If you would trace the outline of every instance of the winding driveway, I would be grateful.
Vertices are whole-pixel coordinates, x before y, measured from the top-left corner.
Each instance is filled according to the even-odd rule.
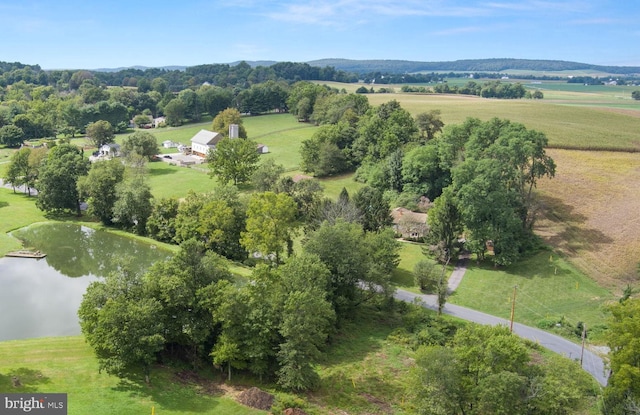
[[[531,340],[552,351],[572,359],[580,359],[582,350],[581,346],[563,338],[539,329],[514,322],[513,332],[523,338]],[[469,321],[481,324],[494,325],[504,325],[509,326],[510,322],[504,319],[456,305],[447,303],[444,307],[443,313]],[[608,378],[603,359],[585,348],[583,358],[582,368],[592,375],[602,386],[606,386]],[[397,289],[394,298],[411,303],[417,298],[421,300],[423,306],[430,309],[437,310],[437,300],[435,295],[416,294],[402,289]],[[465,272],[468,259],[464,258],[458,262],[449,280],[449,291],[455,291]]]

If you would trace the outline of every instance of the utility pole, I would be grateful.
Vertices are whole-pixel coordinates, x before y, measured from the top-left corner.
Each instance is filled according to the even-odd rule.
[[[584,350],[585,346],[586,334],[586,324],[583,323],[582,340],[582,344],[580,362],[582,368],[583,362]]]
[[[514,318],[515,314],[516,294],[517,290],[517,286],[518,285],[514,286],[513,296],[511,312],[510,321],[510,331],[512,334],[513,330]]]

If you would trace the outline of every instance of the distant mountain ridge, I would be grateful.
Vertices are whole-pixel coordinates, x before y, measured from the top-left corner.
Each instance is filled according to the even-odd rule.
[[[307,61],[308,65],[316,67],[324,67],[329,66],[342,71],[362,74],[375,72],[390,73],[447,72],[506,72],[512,70],[548,71],[552,72],[563,71],[590,70],[607,73],[625,75],[640,74],[640,66],[607,66],[567,61],[505,58],[477,59],[468,59],[452,61],[429,62],[401,60],[356,60],[335,58]],[[116,72],[128,69],[146,70],[152,68],[144,66],[133,66],[130,67],[92,69],[98,72]],[[244,61],[252,67],[261,66],[271,66],[279,61],[262,60],[260,61]],[[184,71],[188,66],[173,65],[153,68]],[[243,61],[235,61],[227,65],[234,66]]]
[[[331,66],[338,70],[360,73],[380,72],[399,73],[434,72],[448,71],[459,72],[504,72],[511,70],[554,71],[591,70],[616,74],[640,74],[640,67],[626,66],[606,66],[566,61],[550,60],[517,59],[511,58],[494,58],[490,59],[472,59],[436,62],[428,62],[397,60],[360,60],[338,59],[323,59],[306,62],[311,66]]]

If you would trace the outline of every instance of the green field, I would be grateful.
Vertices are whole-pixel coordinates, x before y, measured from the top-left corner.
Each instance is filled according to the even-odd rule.
[[[182,414],[186,413],[244,415],[267,413],[245,407],[226,397],[221,397],[221,390],[214,387],[206,388],[207,384],[215,386],[215,382],[209,381],[201,386],[189,383],[175,376],[171,370],[164,368],[154,368],[149,386],[141,378],[134,376],[128,379],[121,379],[98,372],[98,364],[90,347],[81,336],[9,341],[0,342],[0,392],[7,393],[24,392],[41,393],[68,393],[69,415],[107,415],[152,414],[152,407],[158,415]],[[12,377],[18,377],[22,386],[17,388],[12,385]]]
[[[19,241],[7,233],[33,223],[47,220],[43,212],[36,208],[35,203],[35,198],[19,192],[14,194],[12,190],[4,188],[0,188],[0,258],[10,251],[20,249],[21,245]]]
[[[208,170],[205,164],[195,167],[180,167],[159,161],[148,163],[149,174],[147,179],[155,198],[181,198],[186,196],[189,190],[201,193],[211,192],[216,185],[217,181],[208,175]]]
[[[124,380],[98,372],[98,363],[91,349],[81,336],[73,336],[0,342],[0,393],[19,391],[12,384],[12,377],[18,377],[21,383],[20,392],[49,393],[68,393],[69,415],[150,414],[153,407],[157,415],[172,414],[267,414],[262,411],[253,410],[236,403],[231,396],[255,384],[256,380],[237,372],[233,382],[223,381],[225,377],[211,367],[202,369],[196,377],[175,376],[177,372],[192,373],[185,369],[156,366],[151,370],[151,384],[146,386],[141,375],[131,374]],[[354,322],[346,322],[317,368],[321,379],[320,388],[303,396],[305,409],[309,414],[332,414],[347,411],[358,414],[377,413],[383,408],[401,414],[406,395],[407,375],[412,364],[412,352],[409,347],[395,343],[388,336],[401,324],[401,320],[385,313],[368,310],[361,312]],[[274,384],[262,382],[256,385],[279,396],[295,397],[290,394],[282,394]]]
[[[547,136],[551,146],[591,149],[625,149],[640,150],[640,140],[637,133],[640,122],[640,102],[630,100],[630,91],[639,88],[629,87],[603,86],[585,87],[589,92],[581,93],[574,91],[580,89],[581,85],[562,83],[555,83],[553,94],[545,90],[545,100],[510,100],[488,99],[478,97],[440,94],[422,94],[400,93],[400,85],[389,85],[384,87],[393,87],[397,93],[387,94],[368,94],[369,103],[376,106],[391,100],[396,100],[413,115],[430,110],[440,110],[443,121],[447,124],[462,123],[467,117],[475,117],[485,120],[495,117],[504,118],[524,124],[528,128],[544,132]],[[326,84],[341,89],[344,85],[336,82]]]
[[[582,273],[561,257],[551,251],[544,250],[515,264],[504,268],[496,269],[490,264],[479,265],[472,261],[457,291],[449,298],[449,302],[464,306],[507,319],[510,317],[514,287],[517,285],[515,321],[535,327],[539,321],[546,319],[559,320],[563,317],[575,326],[578,322],[585,322],[589,328],[603,324],[606,314],[603,306],[609,302],[616,300],[612,294]]]
[[[447,124],[462,123],[467,117],[475,117],[485,120],[495,117],[504,118],[524,124],[528,128],[544,132],[551,146],[564,146],[589,149],[605,148],[640,149],[640,144],[637,134],[637,129],[640,122],[638,118],[601,108],[594,108],[549,104],[543,101],[521,100],[514,101],[497,100],[449,95],[380,94],[368,97],[373,104],[377,105],[395,98],[412,114],[437,109],[441,110],[443,121]]]
[[[119,414],[150,413],[153,406],[158,415],[185,413],[218,414],[258,414],[223,396],[218,388],[203,389],[201,385],[180,383],[168,368],[154,368],[151,387],[137,379],[122,381],[97,371],[97,362],[82,337],[0,342],[0,392],[12,392],[11,376],[19,376],[27,392],[67,392],[71,403],[70,414]],[[615,297],[550,250],[541,252],[513,266],[499,269],[471,264],[458,290],[448,301],[505,318],[509,317],[514,285],[518,286],[516,321],[534,326],[541,320],[565,319],[572,324],[582,321],[590,328],[603,324],[603,305]],[[411,352],[388,339],[394,325],[378,316],[362,324],[347,327],[318,367],[321,378],[321,389],[305,396],[310,403],[310,413],[402,413],[404,403],[406,375],[412,363]],[[367,96],[374,105],[396,98],[413,114],[439,108],[446,123],[462,122],[468,115],[486,119],[497,116],[520,122],[545,132],[552,143],[558,145],[638,147],[637,118],[599,108],[589,108],[523,100],[514,102],[454,96],[398,94],[377,94]],[[317,127],[299,123],[290,114],[244,118],[244,122],[250,138],[269,146],[269,156],[284,165],[290,175],[299,174],[299,144],[311,136]],[[158,162],[150,164],[149,182],[155,197],[183,197],[189,189],[199,192],[210,191],[216,183],[203,169],[177,167]],[[5,232],[36,222],[47,220],[30,198],[0,188],[0,255],[20,245]],[[404,243],[400,252],[401,262],[392,279],[397,286],[414,291],[412,271],[416,262],[423,258],[421,244]],[[211,126],[207,123],[151,131],[160,143],[167,139],[186,143],[199,130]],[[321,180],[326,195],[335,199],[344,186],[352,194],[363,185],[352,180],[352,174]],[[239,266],[232,271],[247,275],[248,269]],[[212,379],[213,374],[207,373],[204,379]]]

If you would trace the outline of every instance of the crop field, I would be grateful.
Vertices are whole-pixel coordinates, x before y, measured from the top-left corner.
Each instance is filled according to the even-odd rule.
[[[368,95],[371,105],[379,105],[394,99],[399,101],[403,107],[413,114],[438,109],[445,124],[454,124],[463,122],[467,117],[475,117],[485,121],[494,117],[505,118],[524,124],[528,128],[544,132],[551,146],[594,149],[629,149],[640,150],[640,138],[637,134],[640,119],[605,108],[594,108],[549,104],[544,101],[522,100],[512,101],[508,100],[486,99],[477,97],[450,95],[398,94],[378,94]]]
[[[605,286],[619,288],[638,282],[638,264],[640,260],[640,153],[572,151],[551,149],[547,153],[557,162],[556,178],[539,181],[538,188],[544,218],[537,222],[536,231],[545,241],[561,251],[580,269]]]
[[[634,87],[600,86],[586,87],[580,84],[548,83],[555,88],[551,91],[544,90],[545,100],[503,100],[457,95],[400,93],[400,85],[375,85],[374,89],[381,87],[390,87],[395,89],[396,93],[374,94],[367,94],[370,104],[376,106],[395,99],[413,115],[430,110],[440,110],[443,121],[447,124],[462,123],[467,117],[475,117],[484,120],[496,117],[509,119],[546,134],[552,147],[593,149],[627,149],[636,151],[640,150],[640,138],[637,133],[640,126],[640,101],[635,101],[630,98],[631,91],[640,88]],[[351,92],[348,85],[336,83],[326,83],[339,89],[345,88]],[[350,84],[354,91],[360,84]],[[586,92],[580,92],[580,88],[585,88]],[[542,84],[533,86],[542,88]]]

